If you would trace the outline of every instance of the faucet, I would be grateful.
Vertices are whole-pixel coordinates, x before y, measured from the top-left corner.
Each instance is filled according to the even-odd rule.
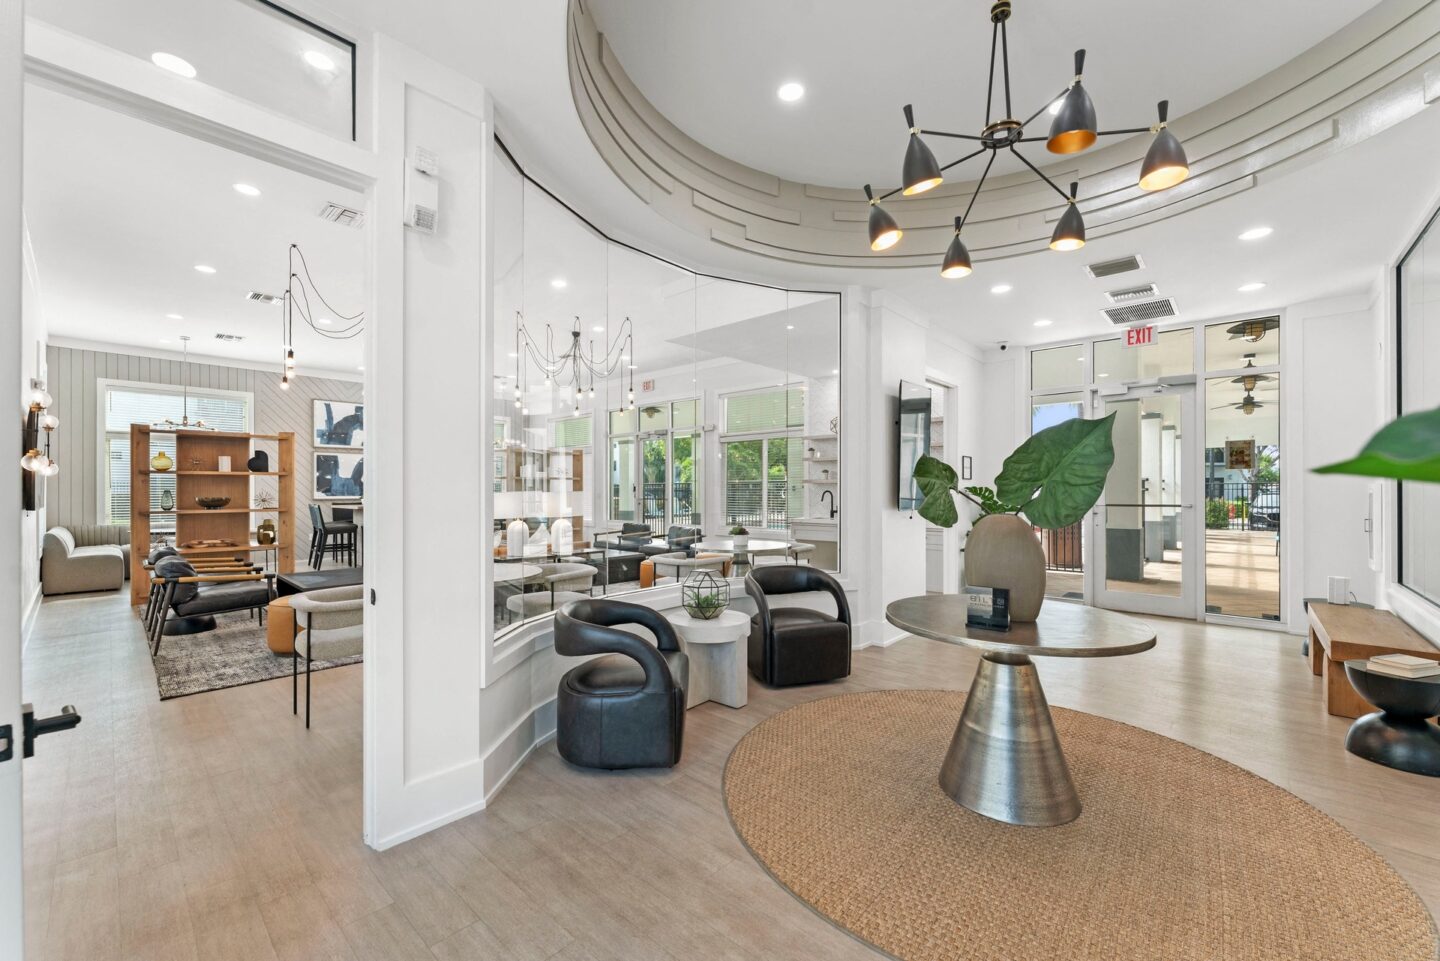
[[[826,490],[822,492],[820,499],[822,504],[827,496],[830,498],[829,517],[833,519],[837,515],[838,511],[834,502],[834,492],[831,490]]]

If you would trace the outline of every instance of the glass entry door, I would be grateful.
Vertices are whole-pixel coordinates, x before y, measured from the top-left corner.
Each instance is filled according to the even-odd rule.
[[[1199,617],[1201,539],[1195,494],[1188,472],[1192,469],[1182,451],[1195,436],[1195,391],[1193,385],[1174,386],[1134,388],[1123,394],[1097,397],[1097,418],[1116,413],[1113,435],[1115,458],[1101,501],[1092,513],[1095,557],[1095,598],[1098,606],[1117,610],[1190,618]]]

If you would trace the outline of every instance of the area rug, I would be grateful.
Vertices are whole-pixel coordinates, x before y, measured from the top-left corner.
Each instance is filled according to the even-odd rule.
[[[724,797],[733,825],[756,859],[797,898],[852,935],[903,961],[1138,961],[1355,961],[1435,961],[1436,928],[1422,901],[1383,859],[1328,816],[1283,789],[1226,761],[1154,733],[1077,711],[1052,710],[1084,808],[1079,819],[1058,828],[1015,827],[988,819],[956,805],[937,785],[937,774],[965,700],[963,692],[884,691],[840,695],[797,706],[762,722],[739,742],[724,769]]]
[[[217,615],[217,629],[205,633],[163,637],[160,652],[152,658],[161,700],[254,683],[290,675],[292,671],[292,657],[273,654],[266,645],[265,630],[258,620],[245,613]],[[313,672],[360,662],[363,657],[356,655],[333,660],[316,660],[310,668]],[[300,669],[303,674],[305,665],[301,660]]]

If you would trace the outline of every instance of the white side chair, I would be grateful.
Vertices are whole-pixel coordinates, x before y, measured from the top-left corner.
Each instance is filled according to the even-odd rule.
[[[290,605],[301,629],[295,638],[292,659],[292,713],[298,713],[298,660],[303,657],[306,661],[306,704],[305,727],[310,728],[311,666],[314,659],[329,660],[361,654],[363,650],[363,585],[354,585],[301,593],[290,598]]]

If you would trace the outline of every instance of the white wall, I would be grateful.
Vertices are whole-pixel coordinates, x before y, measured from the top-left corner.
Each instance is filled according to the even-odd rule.
[[[23,282],[20,330],[21,396],[19,409],[24,410],[28,404],[31,379],[45,380],[47,376],[45,355],[46,329],[42,307],[38,271],[28,233],[26,229],[22,234],[23,254]],[[47,525],[46,499],[40,498],[41,505],[36,511],[21,512],[20,581],[22,609],[21,635],[27,640],[41,599],[39,562],[43,535]],[[55,481],[37,478],[36,485],[45,484],[53,492]]]

